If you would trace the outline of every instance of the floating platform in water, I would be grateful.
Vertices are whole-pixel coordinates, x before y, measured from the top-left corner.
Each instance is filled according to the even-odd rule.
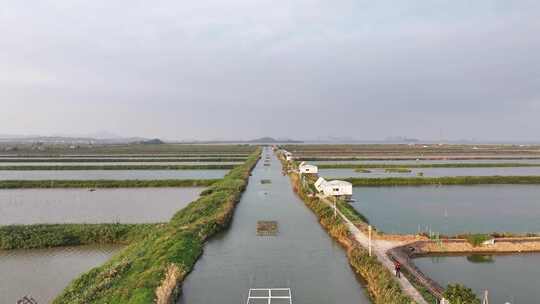
[[[249,290],[247,304],[292,304],[292,299],[291,292],[290,288],[254,288]]]
[[[257,224],[257,235],[260,236],[274,236],[278,234],[278,225],[277,221],[258,221]]]

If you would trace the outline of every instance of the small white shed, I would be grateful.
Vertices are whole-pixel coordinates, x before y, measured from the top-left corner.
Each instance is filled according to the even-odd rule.
[[[283,155],[284,153],[285,158],[287,161],[291,161],[293,160],[293,156],[292,153],[289,152],[285,150],[283,150]]]
[[[316,189],[321,193],[327,196],[339,196],[350,197],[353,193],[352,188],[352,184],[348,182],[339,180],[327,181],[321,177],[314,184]]]
[[[299,165],[299,172],[302,174],[317,174],[318,172],[318,167],[313,165],[305,164],[307,163],[303,162]]]
[[[319,177],[317,181],[316,181],[314,185],[317,191],[322,193],[323,191],[323,187],[325,183],[326,185],[326,180],[324,178],[320,177]]]
[[[325,195],[340,196],[352,196],[353,192],[351,183],[344,181],[337,180],[333,180],[333,181],[326,182],[324,186],[323,187],[323,192]]]

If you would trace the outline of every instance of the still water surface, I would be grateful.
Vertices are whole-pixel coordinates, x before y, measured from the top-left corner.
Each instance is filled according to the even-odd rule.
[[[19,224],[60,223],[151,223],[168,221],[174,213],[196,199],[204,188],[194,187],[192,188],[142,188],[98,189],[93,192],[83,189],[24,189],[0,190],[0,225]]]
[[[391,164],[395,165],[397,164],[406,166],[412,164],[446,164],[469,163],[517,163],[540,164],[540,159],[468,159],[464,160],[420,160],[416,161],[412,160],[327,160],[309,161],[309,163],[318,164]]]
[[[402,177],[417,177],[418,173],[422,172],[424,177],[466,176],[536,176],[540,175],[540,166],[538,167],[510,167],[498,168],[494,167],[486,168],[411,168],[411,173],[389,173],[385,172],[385,169],[367,169],[372,172],[368,173],[357,172],[353,169],[320,169],[318,174],[326,178],[341,178],[350,177],[373,178]]]
[[[533,185],[474,185],[472,186],[426,186],[410,187],[406,186],[394,187],[354,187],[353,191],[356,202],[352,203],[353,207],[363,214],[379,229],[388,233],[415,233],[419,231],[431,231],[447,234],[470,232],[486,233],[491,232],[540,232],[540,187]]]
[[[203,255],[183,285],[183,294],[179,302],[184,304],[199,303],[211,304],[234,303],[245,303],[249,288],[292,288],[293,302],[301,304],[322,304],[335,303],[346,304],[370,303],[350,267],[343,249],[331,239],[318,223],[316,218],[298,197],[292,191],[288,177],[281,175],[281,165],[273,155],[270,166],[264,166],[261,160],[255,169],[248,187],[237,207],[231,227],[225,232],[214,238],[207,244]],[[274,220],[278,222],[279,232],[277,236],[257,237],[256,232],[257,220]],[[260,179],[271,179],[271,184],[261,184]],[[264,153],[272,153],[267,148]]]
[[[518,255],[500,255],[492,257],[492,262],[485,263],[471,262],[468,258],[463,256],[441,257],[426,257],[415,259],[415,264],[426,274],[443,286],[452,283],[460,282],[471,288],[477,293],[479,297],[483,296],[484,290],[489,289],[489,303],[501,304],[505,303],[520,304],[534,304],[539,303],[540,295],[539,281],[540,279],[540,254],[522,254]]]
[[[118,246],[79,246],[48,249],[0,251],[0,303],[13,304],[25,296],[30,296],[41,304],[49,303],[74,279],[80,274],[104,263],[115,253],[122,248]]]
[[[221,179],[230,170],[219,170],[67,170],[8,170],[0,171],[0,180],[150,180],[173,179]]]

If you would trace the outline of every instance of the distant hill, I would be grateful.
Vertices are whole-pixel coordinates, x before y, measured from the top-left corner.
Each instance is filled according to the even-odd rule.
[[[247,141],[247,142],[252,143],[302,143],[302,141],[293,140],[289,139],[275,139],[271,137],[262,137],[260,138],[259,138]]]
[[[155,139],[141,140],[133,142],[133,144],[164,144],[165,142],[158,138],[153,138]]]

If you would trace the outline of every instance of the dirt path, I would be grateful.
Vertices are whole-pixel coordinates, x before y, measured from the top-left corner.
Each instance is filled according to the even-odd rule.
[[[372,240],[372,251],[377,257],[380,262],[392,273],[394,273],[394,263],[386,254],[389,249],[403,245],[403,243],[383,240]],[[369,244],[369,238],[360,230],[344,215],[337,209],[337,214],[345,221],[346,225],[353,236],[363,247],[368,248]],[[416,303],[423,304],[428,304],[405,276],[401,276],[401,278],[396,278],[404,292],[413,299]],[[327,199],[319,195],[320,200],[333,208],[333,204]]]

